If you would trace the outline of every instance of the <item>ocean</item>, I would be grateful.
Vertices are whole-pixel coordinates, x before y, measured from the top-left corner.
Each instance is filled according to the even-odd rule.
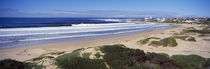
[[[24,46],[28,46],[40,44],[52,43],[56,42],[73,41],[87,39],[116,36],[130,34],[139,32],[143,32],[155,29],[164,29],[171,28],[172,26],[168,24],[157,24],[153,23],[137,22],[132,22],[124,20],[127,18],[0,18],[0,49],[17,47]]]

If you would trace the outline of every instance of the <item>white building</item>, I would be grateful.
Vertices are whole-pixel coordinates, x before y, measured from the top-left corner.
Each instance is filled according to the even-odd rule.
[[[163,22],[167,19],[163,18],[157,18],[156,20],[159,22]]]
[[[152,19],[152,16],[150,16],[149,19]]]
[[[147,18],[143,18],[146,20],[150,19],[146,17]]]

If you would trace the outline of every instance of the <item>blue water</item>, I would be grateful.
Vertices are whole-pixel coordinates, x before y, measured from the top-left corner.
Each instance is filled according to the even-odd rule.
[[[78,24],[82,23],[87,24],[91,24],[96,23],[94,24],[103,23],[119,23],[116,21],[110,21],[96,20],[101,18],[0,18],[0,28],[10,28],[25,27],[43,27],[50,26],[48,27],[55,26],[71,26],[73,24]]]
[[[0,18],[0,49],[6,48],[10,48],[24,46],[29,46],[39,44],[51,43],[58,42],[69,41],[73,41],[87,39],[116,36],[134,33],[141,32],[143,32],[155,29],[164,29],[172,27],[170,26],[172,25],[164,24],[145,23],[143,22],[128,22],[123,19],[116,19],[108,18],[110,19],[104,18]]]

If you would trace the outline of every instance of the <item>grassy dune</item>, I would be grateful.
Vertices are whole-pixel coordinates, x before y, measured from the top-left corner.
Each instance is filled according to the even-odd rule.
[[[174,47],[178,45],[178,44],[175,39],[176,38],[170,37],[162,39],[155,37],[151,37],[141,40],[137,41],[137,44],[141,44],[140,45],[145,44],[149,43],[151,46],[161,46],[168,47],[166,46]],[[150,39],[159,39],[155,41],[151,41],[150,44],[149,42]]]
[[[142,50],[138,49],[132,49],[120,44],[116,44],[118,45],[107,45],[101,46],[97,49],[94,51],[98,53],[81,53],[88,49],[89,48],[83,48],[75,50],[74,51],[70,53],[66,53],[60,54],[51,61],[55,61],[54,65],[61,69],[204,69],[210,66],[210,59],[207,59],[200,56],[194,55],[176,55],[170,56],[166,54],[162,53],[146,53]],[[28,63],[30,62],[21,62],[13,60],[8,59],[0,61],[0,68],[3,69],[8,69],[12,67],[14,67],[11,69],[32,69],[32,68],[36,69],[40,69],[45,68],[45,66],[38,63],[36,65],[36,62],[48,58],[47,55],[43,55],[41,59],[40,57],[36,58],[36,60],[31,60],[35,62]],[[89,58],[90,55],[93,55],[97,58]],[[99,57],[104,57],[101,59],[99,59]]]

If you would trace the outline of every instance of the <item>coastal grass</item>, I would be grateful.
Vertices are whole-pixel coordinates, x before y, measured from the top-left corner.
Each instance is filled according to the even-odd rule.
[[[170,38],[165,38],[160,41],[164,47],[169,46],[174,47],[178,45],[178,44],[174,38],[172,37],[168,37]]]
[[[180,67],[183,67],[185,69],[201,69],[205,68],[203,67],[207,61],[206,60],[206,59],[197,55],[173,55],[170,59],[174,61],[176,61],[174,62],[178,64],[182,66]]]
[[[176,69],[178,68],[179,69],[182,68],[177,64],[175,64],[175,62],[170,60],[168,55],[163,53],[144,53],[144,51],[139,49],[132,49],[128,48],[123,45],[107,45],[105,46],[104,46],[100,48],[103,53],[105,53],[104,57],[103,55],[105,62],[109,65],[111,69],[170,69],[168,68],[173,69],[173,68]]]
[[[175,39],[174,37],[167,37],[169,38],[165,38],[158,41],[151,41],[149,45],[156,46],[164,46],[165,47],[169,46],[170,47],[174,47],[178,45],[178,44]],[[142,40],[137,41],[138,44],[147,44],[148,43],[150,39],[159,39],[161,38],[154,37],[150,37]]]
[[[70,53],[66,53],[59,56],[52,60],[55,60],[55,66],[56,64],[59,69],[204,69],[210,66],[210,60],[209,58],[207,59],[197,55],[174,55],[170,57],[170,56],[164,53],[153,53],[148,52],[146,53],[142,50],[138,49],[134,49],[128,48],[124,45],[120,44],[115,44],[117,45],[106,45],[98,47],[101,52],[105,54],[104,55],[100,55],[100,53],[98,52],[94,55],[98,58],[103,57],[103,59],[92,59],[88,58],[90,54],[91,53],[83,53],[81,57],[80,54],[85,49],[77,49]],[[45,66],[39,65],[33,63],[23,62],[16,61],[16,60],[7,59],[5,60],[0,61],[0,69],[40,69],[45,68]]]
[[[204,65],[204,67],[210,67],[210,59],[209,57]]]
[[[99,52],[98,52],[95,54],[96,58],[100,58],[101,56]]]
[[[10,59],[4,59],[6,60],[1,60],[0,63],[0,69],[40,69],[45,68],[45,66],[34,64],[36,63],[22,62]]]
[[[105,64],[103,60],[95,59],[89,59],[89,57],[91,53],[85,53],[81,54],[84,56],[82,57],[79,56],[79,55],[82,50],[84,50],[84,48],[79,49],[75,50],[71,53],[68,53],[57,57],[56,60],[56,65],[61,69],[107,69]]]
[[[146,54],[148,59],[153,63],[159,64],[168,60],[169,60],[169,55],[168,55],[164,53],[148,53]],[[154,60],[156,61],[153,61]]]
[[[52,55],[57,55],[64,54],[66,52],[64,51],[60,52],[55,52],[49,53]]]
[[[52,56],[46,56],[42,55],[38,57],[32,59],[32,61],[37,61],[41,60],[45,58],[55,58]]]
[[[75,51],[71,53],[67,53],[57,57],[55,60],[56,60],[56,64],[59,68],[64,69],[70,69],[71,66],[70,66],[73,60],[74,62],[74,58],[80,57],[79,56],[80,51],[79,53],[79,51]]]
[[[99,49],[104,53],[106,54],[103,56],[103,57],[105,61],[106,61],[109,66],[110,64],[110,68],[113,69],[124,69],[128,67],[133,65],[133,61],[131,61],[136,59],[134,58],[138,58],[139,55],[139,57],[145,55],[143,51],[138,49],[134,50],[132,50],[128,48],[127,48],[123,45],[105,45],[107,46],[103,46]],[[133,59],[129,57],[131,57],[132,55]]]
[[[178,44],[174,38],[173,37],[170,37],[162,39],[159,41],[150,41],[152,42],[148,45],[157,46],[161,46],[168,47],[166,46],[173,47],[174,47],[178,45]]]
[[[147,44],[148,43],[150,39],[159,39],[161,38],[154,37],[150,37],[142,40],[137,41],[138,44]]]
[[[88,57],[92,54],[90,53],[84,53],[82,54],[83,58],[90,58]]]
[[[66,61],[64,62],[62,62],[58,61],[59,65],[57,66],[61,69],[108,69],[105,64],[103,60],[97,59],[91,59],[79,57],[75,57],[70,59],[68,58],[64,58],[62,59]]]
[[[204,29],[198,30],[193,27],[191,27],[184,29],[182,33],[198,33],[202,35],[209,34],[210,34],[210,24],[205,24],[208,25],[203,28]]]
[[[48,56],[51,55],[60,55],[66,52],[63,52],[65,51],[61,52],[54,52],[43,54],[38,57],[36,57],[32,59],[29,59],[33,61],[38,61],[43,59],[46,58],[56,58],[52,56]]]
[[[80,48],[78,49],[77,49],[71,52],[77,52],[85,50],[85,48]]]
[[[148,45],[155,46],[159,46],[163,45],[162,42],[158,41],[150,41],[152,42]]]
[[[210,30],[206,30],[202,29],[204,30],[189,30],[186,32],[192,32],[202,34],[210,34]]]

